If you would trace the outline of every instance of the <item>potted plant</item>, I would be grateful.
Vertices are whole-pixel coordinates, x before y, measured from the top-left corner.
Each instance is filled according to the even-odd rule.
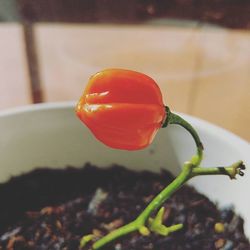
[[[0,197],[2,201],[0,217],[0,249],[131,249],[218,249],[249,249],[249,243],[243,232],[243,220],[230,209],[219,210],[214,203],[191,187],[184,185],[189,179],[199,175],[225,175],[232,179],[237,175],[243,175],[244,164],[240,161],[226,167],[202,167],[203,145],[198,134],[188,122],[163,105],[161,94],[155,82],[150,78],[138,72],[116,69],[102,71],[92,77],[76,108],[76,112],[79,117],[101,141],[110,147],[104,146],[93,138],[87,129],[76,120],[71,103],[66,109],[64,105],[48,106],[40,105],[19,112],[15,111],[0,116],[0,129],[5,132],[2,137],[1,164],[0,181],[6,181],[11,174],[17,176],[0,185]],[[178,168],[174,155],[190,145],[182,145],[183,141],[188,141],[179,129],[177,133],[164,133],[174,128],[171,124],[178,124],[190,132],[195,142],[197,150],[196,155],[185,163],[176,179],[167,172],[151,173],[167,162],[168,168],[174,171]],[[216,158],[218,151],[223,160],[230,158],[229,151],[240,157],[233,147],[239,147],[247,153],[247,147],[228,133],[225,138],[235,143],[229,144],[227,140],[220,145],[212,145]],[[219,184],[222,193],[219,197],[223,200],[225,192],[230,192],[233,198],[238,189],[222,178],[208,177],[213,180],[207,190]],[[116,166],[107,169],[97,168],[89,164],[82,169],[72,167],[61,170],[43,168],[48,166],[81,165],[86,161],[99,166],[106,166],[114,163],[130,167],[131,170]],[[134,171],[142,162],[141,169],[146,168],[151,171]],[[172,145],[178,145],[177,151],[171,151]],[[239,206],[240,200],[235,199],[235,204]],[[205,126],[193,120],[196,125]],[[156,133],[162,136],[154,139]],[[34,170],[34,166],[44,167]],[[245,208],[243,200],[241,211]],[[174,142],[169,141],[171,135]]]

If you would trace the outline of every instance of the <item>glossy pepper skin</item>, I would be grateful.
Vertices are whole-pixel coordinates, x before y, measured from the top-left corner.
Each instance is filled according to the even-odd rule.
[[[113,148],[127,150],[138,150],[147,147],[152,141],[157,131],[161,128],[162,124],[166,117],[165,109],[160,90],[155,81],[151,78],[141,73],[129,70],[119,69],[107,69],[97,73],[91,77],[81,98],[76,108],[76,113],[80,120],[85,123],[95,136],[98,139],[108,146]]]

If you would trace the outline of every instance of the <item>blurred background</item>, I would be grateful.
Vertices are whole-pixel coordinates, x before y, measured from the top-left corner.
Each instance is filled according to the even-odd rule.
[[[109,0],[0,0],[0,110],[34,103],[73,100],[78,100],[90,76],[96,72],[105,68],[116,67],[131,69],[143,72],[154,78],[158,83],[163,93],[165,103],[174,110],[199,117],[232,131],[250,142],[250,0]]]

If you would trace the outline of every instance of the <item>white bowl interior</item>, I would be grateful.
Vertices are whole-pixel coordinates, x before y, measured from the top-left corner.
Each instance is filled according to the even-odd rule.
[[[11,177],[27,172],[38,167],[43,167],[62,168],[68,165],[79,167],[88,162],[104,167],[113,164],[119,164],[131,168],[140,170],[145,169],[156,171],[162,168],[166,168],[176,175],[180,170],[181,165],[195,153],[195,147],[191,137],[183,128],[172,125],[165,129],[160,130],[151,146],[143,150],[137,151],[130,151],[114,150],[107,147],[95,139],[91,133],[78,119],[74,114],[74,103],[63,103],[59,104],[49,104],[35,105],[15,110],[0,113],[0,129],[1,133],[0,148],[0,182],[4,182]],[[222,129],[201,120],[186,115],[182,115],[198,130],[205,147],[205,158],[203,162],[203,166],[210,166],[227,165],[239,160],[243,160],[249,167],[250,157],[250,149],[249,144],[236,136]],[[226,206],[231,205],[235,206],[237,212],[241,214],[245,220],[245,226],[246,234],[250,237],[250,202],[247,191],[250,185],[250,178],[246,169],[246,174],[243,179],[239,177],[237,181],[231,181],[228,177],[224,176],[197,177],[189,182],[214,201],[218,202],[219,206]]]

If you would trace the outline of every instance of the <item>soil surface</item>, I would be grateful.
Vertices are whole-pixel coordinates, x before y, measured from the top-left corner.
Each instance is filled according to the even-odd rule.
[[[63,170],[50,170],[45,168],[36,170],[32,172],[12,179],[6,183],[0,185],[0,249],[22,250],[74,250],[79,249],[79,243],[81,236],[91,233],[99,237],[132,220],[141,212],[154,196],[166,186],[173,179],[172,175],[165,171],[158,174],[147,172],[134,172],[119,166],[115,166],[105,169],[100,169],[88,163],[83,169],[68,168]],[[180,231],[173,233],[166,237],[156,235],[142,236],[136,232],[116,241],[104,249],[109,250],[196,250],[211,250],[215,249],[232,250],[250,250],[250,245],[243,231],[243,220],[229,207],[219,211],[214,203],[190,186],[185,186],[172,196],[165,204],[164,225],[170,225],[180,223],[184,223],[184,228]]]

